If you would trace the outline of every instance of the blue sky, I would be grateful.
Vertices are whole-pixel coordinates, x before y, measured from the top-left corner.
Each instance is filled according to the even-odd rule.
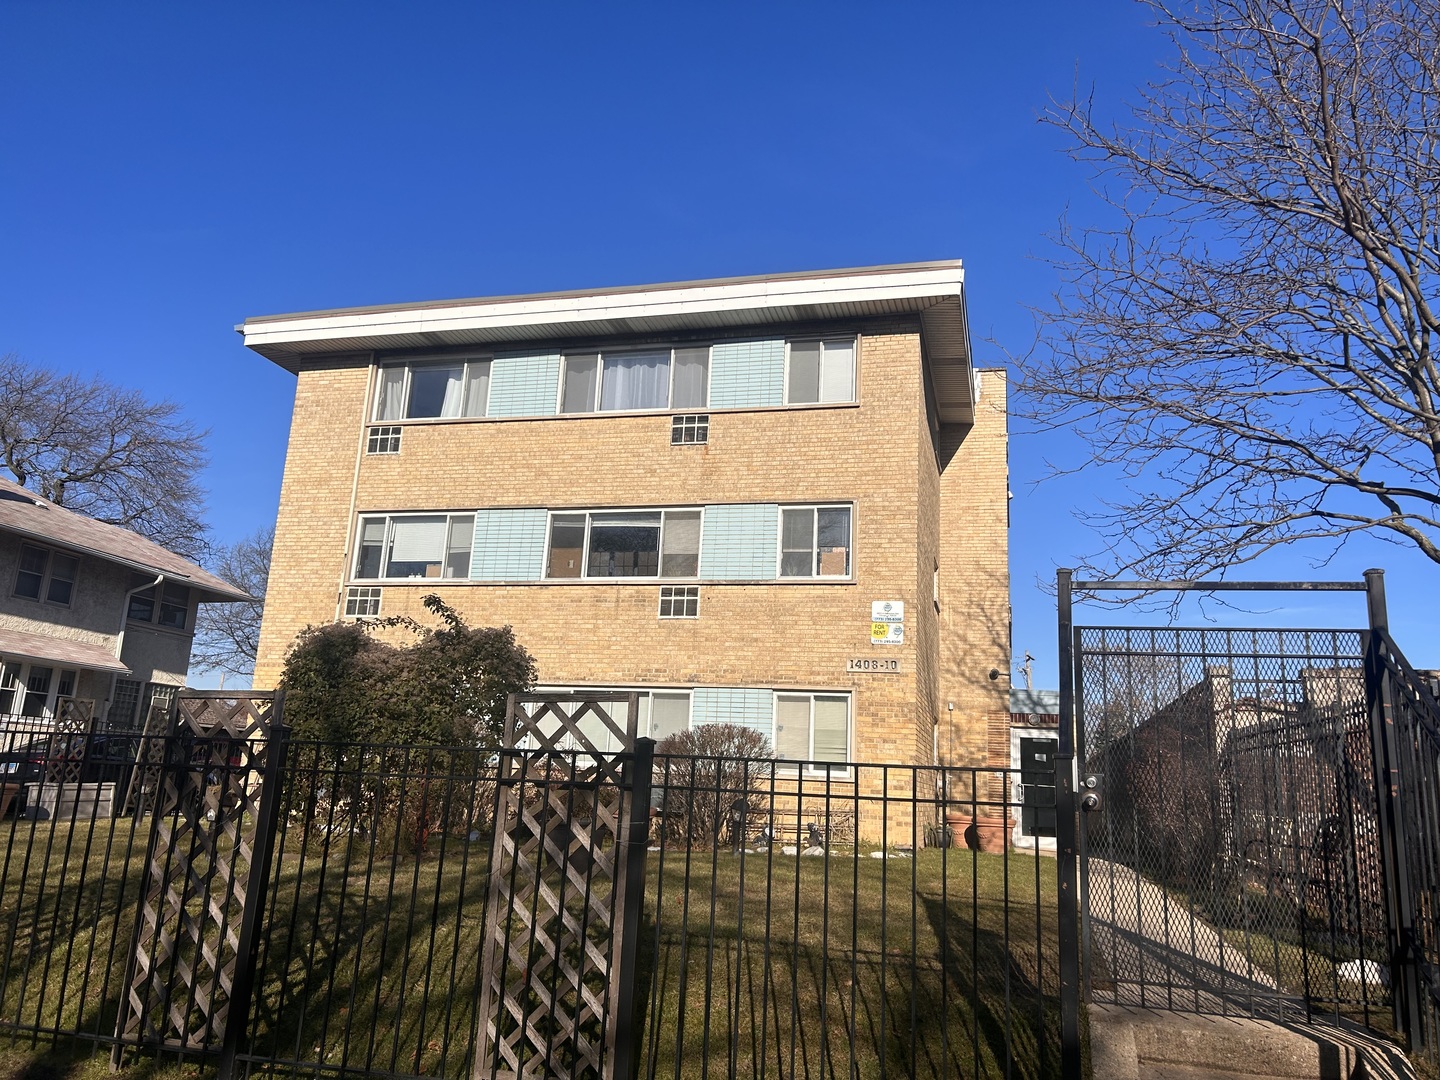
[[[210,431],[209,517],[219,541],[233,541],[274,519],[293,392],[293,377],[244,349],[232,327],[246,317],[319,308],[960,257],[965,263],[977,362],[993,366],[1031,340],[1030,307],[1044,305],[1058,282],[1044,259],[1062,213],[1081,223],[1097,213],[1085,168],[1067,159],[1060,136],[1036,117],[1078,82],[1108,110],[1157,73],[1168,44],[1130,2],[941,5],[755,4],[64,4],[10,0],[0,11],[0,351],[170,396]],[[1083,448],[1061,437],[1027,434],[1015,423],[1012,444],[1012,571],[1016,656],[1032,651],[1039,685],[1055,683],[1054,601],[1036,586],[1097,543],[1070,515],[1104,494],[1105,478],[1083,475],[1037,485],[1046,460],[1072,462]],[[1239,577],[1356,578],[1367,565],[1387,568],[1394,631],[1414,662],[1440,667],[1431,614],[1436,568],[1401,548],[1359,543],[1317,571],[1314,551],[1280,552]],[[1364,613],[1359,597],[1313,595],[1240,619],[1271,624],[1359,625]]]

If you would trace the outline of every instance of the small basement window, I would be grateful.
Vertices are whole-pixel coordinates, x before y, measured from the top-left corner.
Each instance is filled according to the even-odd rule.
[[[698,618],[699,586],[662,586],[660,590],[659,609],[659,618],[664,619]]]
[[[366,454],[398,454],[401,447],[401,437],[403,428],[399,426],[375,426],[368,429]]]
[[[344,613],[346,617],[363,617],[378,616],[380,612],[382,589],[378,587],[351,587],[347,589]]]
[[[683,414],[672,417],[671,445],[696,445],[708,443],[709,414]]]

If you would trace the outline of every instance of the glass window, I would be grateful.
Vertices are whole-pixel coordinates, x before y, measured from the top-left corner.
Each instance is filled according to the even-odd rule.
[[[359,549],[354,577],[360,579],[379,578],[381,574],[381,565],[387,521],[383,518],[366,518],[361,520]]]
[[[782,507],[780,567],[780,577],[846,577],[850,575],[851,511],[850,507]]]
[[[589,548],[586,577],[612,577],[655,576],[659,575],[659,540],[661,517],[660,512],[590,514]]]
[[[581,514],[562,515],[557,514],[551,519],[550,548],[546,576],[553,578],[577,578],[582,576],[587,515]]]
[[[690,723],[690,695],[686,693],[657,692],[651,693],[650,720],[650,736],[658,742],[689,729]]]
[[[30,717],[37,717],[47,715],[50,686],[53,676],[53,668],[31,666],[28,674],[21,714]]]
[[[597,354],[565,356],[564,361],[561,408],[561,413],[582,413],[595,411],[595,406],[599,358]]]
[[[20,664],[13,662],[7,662],[0,666],[0,714],[14,714],[16,706],[16,694],[20,687]]]
[[[130,598],[127,611],[127,619],[142,622],[153,622],[156,608],[156,589],[152,587],[134,594]]]
[[[817,550],[817,572],[819,576],[850,576],[850,523],[851,513],[849,507],[822,507],[817,510],[818,533]]]
[[[79,560],[75,557],[53,552],[50,561],[50,578],[46,592],[46,602],[68,606],[71,601]]]
[[[854,339],[841,341],[823,342],[822,347],[820,394],[819,400],[823,402],[846,402],[855,400],[854,387]]]
[[[490,361],[471,361],[467,366],[467,372],[463,412],[465,417],[483,417],[487,414],[491,367]]]
[[[137,681],[117,679],[107,718],[111,727],[123,729],[135,728],[142,684]]]
[[[163,587],[159,609],[159,624],[169,628],[183,630],[186,626],[189,607],[189,588],[182,585],[167,583]]]
[[[776,757],[798,761],[809,760],[810,738],[809,734],[811,701],[809,695],[777,695],[775,709],[775,737],[774,744]]]
[[[411,370],[411,381],[407,412],[409,418],[435,417],[455,417],[461,414],[464,374],[464,364],[417,367]]]
[[[475,417],[485,415],[488,397],[490,361],[457,359],[452,361],[389,365],[380,370],[374,419],[380,421],[407,419]]]
[[[848,761],[848,733],[849,699],[843,696],[824,696],[816,695],[814,699],[812,727],[812,759],[818,761]]]
[[[375,416],[376,420],[398,420],[405,418],[405,386],[407,370],[404,366],[389,366],[381,369]]]
[[[790,403],[811,403],[820,401],[820,364],[821,346],[819,342],[795,342],[790,345],[786,400]]]
[[[814,576],[814,509],[808,508],[787,508],[782,510],[781,551],[780,576],[785,577]]]
[[[668,403],[671,351],[667,349],[604,355],[600,407],[602,411],[659,409],[665,409]]]
[[[697,348],[677,348],[674,353],[673,382],[670,405],[671,409],[704,409],[708,403],[708,375],[710,351],[709,346]]]
[[[15,596],[39,600],[41,595],[49,554],[47,549],[21,544],[20,566],[16,581]]]
[[[854,337],[830,341],[790,342],[786,391],[786,401],[790,404],[855,401],[855,342]]]
[[[662,577],[693,577],[698,575],[701,528],[701,511],[665,511],[663,546],[660,573]]]
[[[450,518],[450,527],[444,576],[448,578],[469,578],[474,535],[474,516],[455,516]]]
[[[775,753],[777,758],[810,762],[846,762],[849,758],[849,697],[845,695],[801,694],[777,694],[775,700]],[[836,772],[810,765],[806,771]]]
[[[475,522],[474,514],[433,514],[390,517],[365,517],[360,519],[355,566],[353,578],[357,580],[406,578],[459,579],[469,577]]]

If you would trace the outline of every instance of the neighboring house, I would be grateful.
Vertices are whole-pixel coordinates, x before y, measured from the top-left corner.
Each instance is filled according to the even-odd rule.
[[[1006,386],[1004,371],[972,369],[961,265],[955,261],[343,310],[249,319],[239,328],[246,345],[297,376],[296,396],[254,685],[274,686],[291,642],[306,625],[377,615],[424,615],[420,598],[436,592],[474,625],[509,624],[536,659],[544,688],[640,690],[643,733],[659,738],[689,726],[726,720],[759,729],[787,759],[984,764],[987,726],[1008,721],[1009,621]]]
[[[198,603],[243,600],[250,597],[187,560],[130,531],[94,520],[50,502],[8,479],[0,480],[0,681],[0,720],[31,717],[40,724],[56,716],[65,701],[79,702],[83,712],[116,727],[139,726],[154,701],[168,701],[186,679]]]

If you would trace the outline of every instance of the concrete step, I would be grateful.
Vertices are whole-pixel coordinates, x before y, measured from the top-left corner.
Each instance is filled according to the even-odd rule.
[[[1092,1067],[1095,1080],[1192,1080],[1223,1078],[1246,1080],[1414,1080],[1414,1071],[1400,1049],[1356,1025],[1284,1024],[1245,1018],[1223,1017],[1116,1006],[1092,1005],[1089,1011]]]

